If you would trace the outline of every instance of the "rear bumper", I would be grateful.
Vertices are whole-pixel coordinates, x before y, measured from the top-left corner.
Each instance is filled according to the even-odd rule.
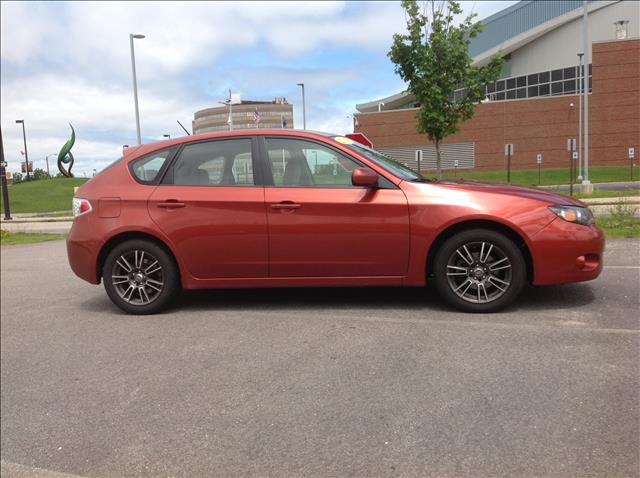
[[[90,220],[89,218],[81,216],[75,219],[66,242],[68,258],[70,266],[74,273],[79,277],[93,284],[99,284],[100,281],[97,269],[98,255],[102,245],[102,241],[91,235],[92,227],[82,226],[81,222]]]
[[[532,239],[534,254],[534,272],[533,285],[544,285],[569,283],[593,280],[598,277],[602,270],[605,239],[603,232],[596,225],[584,226],[571,223],[557,218],[538,233]]]

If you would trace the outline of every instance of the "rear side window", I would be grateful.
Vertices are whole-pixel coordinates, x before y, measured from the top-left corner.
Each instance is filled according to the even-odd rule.
[[[173,167],[173,184],[178,185],[203,186],[254,186],[254,177],[252,151],[252,141],[249,137],[192,144],[184,147]]]
[[[155,152],[132,161],[130,165],[130,170],[134,177],[140,182],[146,184],[155,184],[159,178],[160,174],[168,160],[172,155],[175,149],[176,148],[171,148]]]

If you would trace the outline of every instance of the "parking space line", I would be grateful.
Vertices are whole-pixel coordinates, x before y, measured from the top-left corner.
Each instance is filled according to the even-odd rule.
[[[533,331],[548,332],[552,331],[557,332],[568,332],[570,333],[579,332],[613,334],[626,335],[640,335],[640,329],[606,328],[600,328],[581,323],[577,324],[566,322],[562,325],[540,324],[532,324],[497,322],[486,322],[475,320],[455,319],[451,320],[443,319],[424,319],[409,317],[382,317],[340,314],[332,314],[330,318],[334,320],[341,320],[388,323],[407,324],[420,324],[439,325],[459,327],[480,327],[500,329],[528,330]],[[299,318],[296,312],[288,313],[281,311],[253,311],[252,314],[259,315],[267,314],[272,315],[276,314],[282,317],[294,318],[295,319]]]

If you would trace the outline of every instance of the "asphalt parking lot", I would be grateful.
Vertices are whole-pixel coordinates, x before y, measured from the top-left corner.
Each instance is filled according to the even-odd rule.
[[[504,313],[481,316],[452,312],[437,298],[434,289],[306,289],[213,291],[186,293],[176,308],[160,316],[128,317],[112,306],[102,288],[77,279],[67,265],[64,242],[5,247],[1,251],[1,448],[3,476],[319,476],[451,476],[579,476],[640,477],[640,240],[609,240],[607,245],[606,268],[599,279],[590,283],[527,289],[517,305]]]

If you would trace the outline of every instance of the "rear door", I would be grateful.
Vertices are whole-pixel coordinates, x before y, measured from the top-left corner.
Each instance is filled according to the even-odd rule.
[[[265,186],[265,199],[269,228],[270,277],[400,277],[406,275],[409,253],[409,220],[407,200],[402,190],[381,177],[379,189],[355,187],[351,184],[351,172],[362,165],[355,159],[317,141],[283,136],[264,138],[263,154],[266,160],[266,181],[273,184]]]
[[[268,272],[268,250],[267,223],[264,202],[264,188],[258,183],[256,171],[257,146],[255,138],[248,136],[186,144],[166,173],[163,183],[156,188],[149,199],[149,211],[154,221],[171,240],[192,276],[201,279],[232,278],[265,278]]]

